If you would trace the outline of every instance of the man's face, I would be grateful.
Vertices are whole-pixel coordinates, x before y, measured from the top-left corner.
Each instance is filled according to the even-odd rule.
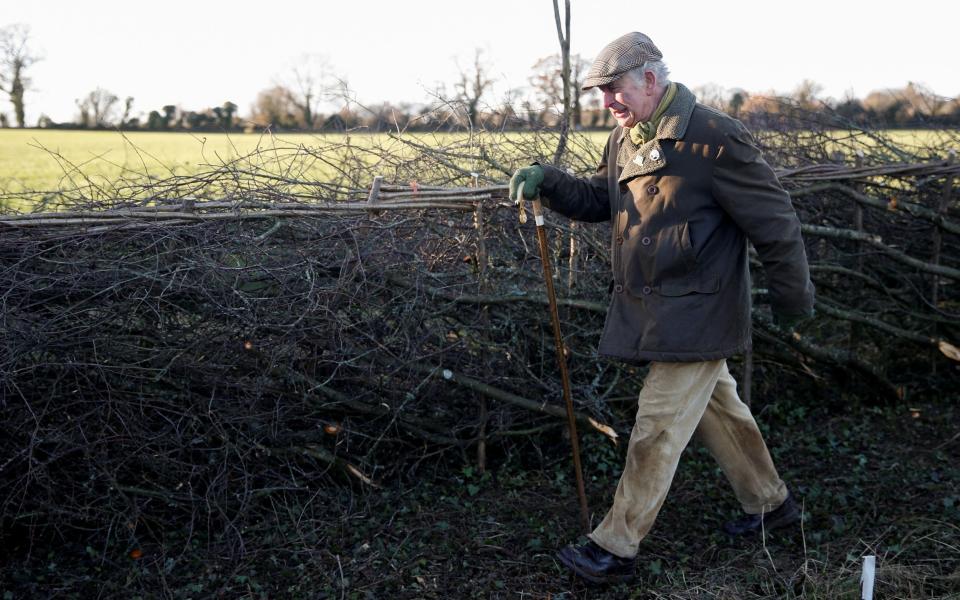
[[[603,95],[604,107],[608,109],[621,127],[630,128],[637,123],[648,120],[652,115],[658,103],[654,93],[655,87],[653,77],[648,71],[645,75],[648,79],[643,85],[637,83],[631,75],[625,75],[606,85],[598,86]]]

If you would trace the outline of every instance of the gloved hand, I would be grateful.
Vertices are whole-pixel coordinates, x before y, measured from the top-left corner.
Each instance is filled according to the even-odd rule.
[[[799,324],[813,317],[813,310],[809,313],[791,314],[785,314],[774,311],[772,316],[774,324],[778,327],[785,330],[790,331],[794,330]]]
[[[540,186],[544,179],[544,170],[538,165],[530,165],[516,170],[511,179],[509,185],[509,196],[511,200],[517,201],[520,199],[519,192],[522,186],[522,191],[524,199],[532,199],[538,196]]]

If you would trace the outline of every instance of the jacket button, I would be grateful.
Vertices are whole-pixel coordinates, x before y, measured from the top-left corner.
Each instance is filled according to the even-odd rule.
[[[656,195],[659,191],[659,190],[658,186],[652,184],[647,187],[646,191],[647,191],[648,195]]]
[[[614,289],[616,293],[622,293],[623,291],[623,285],[619,284],[617,284]]]
[[[651,242],[652,241],[650,237],[643,237],[641,240],[641,244],[645,246],[650,246]]]
[[[652,288],[648,286],[644,286],[642,289],[642,293],[645,295],[648,295],[652,292]]]

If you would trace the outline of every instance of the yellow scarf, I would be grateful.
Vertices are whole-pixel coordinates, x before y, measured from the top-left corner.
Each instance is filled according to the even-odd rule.
[[[631,128],[629,132],[631,139],[635,145],[639,146],[655,137],[656,132],[660,122],[667,109],[676,95],[677,89],[676,83],[670,83],[661,100],[657,108],[649,120],[645,122],[638,123]]]

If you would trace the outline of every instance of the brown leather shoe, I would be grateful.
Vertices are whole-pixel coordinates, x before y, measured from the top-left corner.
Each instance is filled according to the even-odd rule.
[[[739,519],[725,523],[722,528],[726,534],[735,537],[751,534],[770,531],[791,525],[799,521],[801,517],[799,508],[790,493],[779,507],[765,514],[749,514]]]
[[[607,583],[628,581],[635,576],[636,558],[624,558],[613,554],[605,550],[591,540],[579,546],[569,545],[558,551],[557,556],[560,561],[578,576],[593,583]]]

